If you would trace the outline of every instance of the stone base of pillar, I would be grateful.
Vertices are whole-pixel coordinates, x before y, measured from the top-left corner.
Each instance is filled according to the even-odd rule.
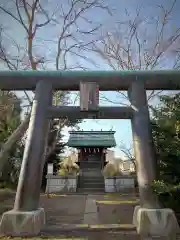
[[[172,209],[167,209],[169,208],[163,209],[153,209],[141,208],[140,206],[136,206],[134,212],[133,220],[133,224],[136,226],[137,232],[143,239],[147,239],[155,237],[161,237],[167,239],[176,239],[176,233],[180,233],[180,229],[176,218],[174,213]]]
[[[6,236],[19,237],[30,236],[34,236],[38,235],[45,224],[45,213],[43,208],[41,208],[35,211],[30,211],[24,212],[12,210],[4,213],[1,220],[0,225],[0,235]]]

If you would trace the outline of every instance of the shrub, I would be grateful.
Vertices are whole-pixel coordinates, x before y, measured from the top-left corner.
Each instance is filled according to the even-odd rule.
[[[71,161],[73,160],[69,157],[65,159],[60,163],[60,167],[59,174],[61,176],[69,176],[67,175],[77,176],[79,173],[79,166],[73,161]]]
[[[118,172],[117,168],[114,163],[108,162],[110,163],[107,163],[103,170],[103,176],[107,178],[110,177],[115,177],[116,176]]]
[[[59,175],[62,176],[66,176],[67,174],[65,170],[66,169],[61,168],[59,171]]]
[[[152,185],[153,190],[157,195],[159,199],[159,200],[164,208],[170,208],[174,210],[176,212],[180,212],[180,197],[179,199],[180,193],[180,184],[178,185],[174,185],[168,184],[163,181],[154,181]]]

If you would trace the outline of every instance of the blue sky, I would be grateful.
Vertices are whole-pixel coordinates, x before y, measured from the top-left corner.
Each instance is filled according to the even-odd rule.
[[[117,147],[113,150],[115,150],[115,155],[118,156],[123,157],[124,155],[120,149],[120,145],[126,146],[128,148],[132,147],[132,135],[131,124],[130,120],[96,120],[98,121],[90,120],[86,120],[80,124],[80,128],[84,130],[108,130],[112,129],[116,131],[115,136]],[[125,11],[125,7],[131,14],[131,16],[136,16],[136,9],[141,7],[143,11],[141,16],[145,16],[154,17],[159,14],[159,9],[154,6],[163,4],[164,7],[167,7],[173,2],[164,0],[160,1],[154,1],[154,4],[149,0],[144,1],[140,0],[122,0],[120,1],[112,1],[112,3],[117,10],[115,14],[118,14],[113,17],[119,20],[119,15],[122,15],[120,20],[125,20],[126,16]],[[102,94],[113,102],[119,103],[120,101],[119,95],[113,92],[108,92]],[[179,1],[178,6],[173,13],[172,20],[171,24],[177,26],[177,22],[180,17],[178,11],[180,8],[180,3]],[[100,101],[100,105],[106,105],[111,106],[118,105],[120,104],[113,104],[106,101]],[[101,68],[107,70],[109,67],[103,62],[101,62]],[[168,59],[165,67],[170,69],[171,65]],[[67,128],[65,132],[66,136],[65,139],[68,140],[68,132]],[[121,99],[121,103],[128,104],[128,101]],[[153,104],[157,104],[157,99],[154,99]]]
[[[150,0],[107,0],[103,2],[105,2],[114,9],[113,11],[113,15],[111,18],[105,13],[99,12],[100,10],[93,11],[89,12],[89,18],[94,20],[96,22],[103,23],[102,31],[106,31],[111,32],[114,27],[116,27],[115,22],[122,22],[128,19],[133,19],[136,15],[136,10],[141,8],[141,13],[140,15],[142,19],[146,18],[154,20],[160,15],[160,9],[156,6],[162,4],[165,8],[171,5],[172,0],[158,0],[154,1]],[[119,146],[123,144],[129,148],[132,144],[131,124],[129,120],[86,120],[80,124],[80,128],[84,130],[108,130],[112,129],[116,131],[115,135],[117,146],[115,149],[115,156],[124,156],[120,150]],[[22,45],[24,44],[24,34],[21,28],[6,16],[0,14],[0,22],[3,22],[3,26],[4,25],[10,29],[11,36]],[[180,10],[180,1],[177,1],[176,7],[173,11],[173,13],[171,16],[171,23],[166,30],[166,34],[168,34],[176,28],[180,21],[179,8]],[[42,53],[42,52],[49,57],[53,57],[52,56],[56,50],[56,46],[52,43],[48,42],[45,48],[39,45],[36,47],[36,51]],[[119,98],[120,95],[117,95],[117,93],[107,92],[109,93],[103,93],[104,96],[109,99],[113,102],[117,102],[119,105],[119,102],[126,104],[128,102]],[[92,57],[95,62],[99,64],[98,70],[106,70],[110,69],[106,62],[94,55],[89,53],[89,57]],[[56,38],[55,33],[52,29],[46,29],[40,33],[39,37],[44,38]],[[148,38],[154,37],[154,26],[149,23],[144,25],[142,23],[142,28],[149,30],[146,33]],[[171,68],[171,62],[170,58],[166,58],[164,63],[163,68]],[[93,70],[97,69],[97,67],[91,65],[81,60],[81,64]],[[107,101],[100,101],[100,105],[106,105],[110,106],[115,105]],[[49,70],[50,69],[54,69],[54,65],[51,63],[47,66]],[[65,129],[65,141],[68,137],[68,129]],[[49,7],[56,1],[49,1]],[[72,58],[68,60],[73,63],[74,59]],[[72,101],[74,100],[74,96],[72,93]],[[12,47],[9,51],[13,51]],[[1,3],[6,2],[1,0]],[[17,94],[22,95],[22,92]],[[0,68],[3,68],[2,64]]]

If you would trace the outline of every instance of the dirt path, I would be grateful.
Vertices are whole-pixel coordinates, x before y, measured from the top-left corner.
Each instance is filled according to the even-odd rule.
[[[95,225],[98,224],[100,225],[105,224],[116,224],[120,223],[119,220],[119,215],[121,215],[122,205],[119,205],[118,201],[126,199],[118,194],[91,195],[75,194],[70,195],[66,195],[60,194],[62,195],[51,195],[48,198],[47,195],[42,195],[40,199],[40,207],[43,207],[45,209],[46,217],[46,224],[45,228],[50,227],[60,227],[63,225],[89,224]],[[4,212],[12,209],[15,197],[15,193],[6,191],[8,192],[0,193],[0,216]],[[133,209],[129,205],[129,209],[131,209],[130,220],[128,223],[130,224],[132,220]]]
[[[44,237],[54,239],[77,239],[81,240],[86,239],[101,240],[99,239],[110,240],[139,240],[139,237],[133,228],[125,230],[115,229],[111,229],[106,226],[114,225],[112,224],[119,226],[131,224],[134,208],[134,206],[138,204],[138,199],[133,196],[125,196],[118,194],[91,195],[69,194],[65,195],[61,194],[62,195],[51,195],[49,199],[46,195],[42,195],[40,199],[40,206],[45,209],[46,217],[46,227],[43,229],[39,238]],[[0,193],[0,214],[13,208],[15,193],[11,192],[4,194]],[[84,226],[88,225],[91,227],[79,230],[74,227],[78,225]],[[65,228],[69,225],[69,229]]]
[[[122,205],[127,197],[120,197],[120,195],[106,195],[108,194],[100,195],[67,195],[55,196],[51,198],[41,197],[41,205],[46,211],[47,224],[46,228],[42,232],[42,234],[47,237],[50,236],[63,236],[70,239],[93,239],[97,240],[101,239],[110,240],[138,240],[139,237],[133,228],[127,235],[127,231],[123,230],[119,230],[119,214],[122,209]],[[107,222],[111,224],[116,223],[117,227],[118,226],[116,230],[114,229],[103,228]],[[133,208],[131,208],[128,202],[130,211],[129,220],[128,224],[132,223]],[[136,201],[136,199],[131,197],[130,200]],[[86,228],[88,224],[90,227]],[[82,230],[78,230],[79,227]],[[127,216],[127,211],[125,215]]]
[[[79,224],[83,223],[84,217],[85,206],[86,200],[86,196],[82,195],[61,195],[59,196],[51,196],[53,197],[49,198],[46,196],[41,196],[40,202],[40,206],[44,208],[45,209],[46,217],[46,223],[48,226],[50,225],[71,224]]]

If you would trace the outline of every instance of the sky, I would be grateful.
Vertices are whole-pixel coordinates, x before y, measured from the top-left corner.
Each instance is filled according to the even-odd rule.
[[[164,8],[169,7],[173,1],[171,0],[158,0],[154,1],[150,0],[106,0],[105,2],[112,10],[112,16],[110,17],[107,13],[97,9],[90,12],[85,16],[97,23],[103,23],[101,33],[114,31],[118,22],[125,22],[129,19],[133,19],[137,13],[137,9],[141,9],[140,14],[141,19],[148,19],[148,23],[144,21],[142,24],[142,35],[146,34],[148,40],[155,37],[154,32],[154,25],[150,23],[151,19],[153,22],[161,16],[160,8],[156,6],[163,4]],[[81,130],[114,130],[117,146],[115,149],[115,157],[125,157],[120,148],[123,144],[129,149],[132,145],[132,139],[131,124],[129,120],[85,120],[80,125]],[[43,54],[49,59],[54,58],[54,53],[56,52],[57,46],[51,41],[47,41],[50,39],[56,40],[59,29],[55,29],[53,25],[52,28],[44,29],[38,33],[39,40],[36,45],[36,54]],[[25,38],[22,28],[15,24],[13,20],[3,14],[0,14],[0,21],[8,30],[11,36],[14,39],[23,46]],[[110,70],[110,68],[106,61],[89,52],[88,57],[93,59],[97,63],[97,67],[86,62],[82,59],[77,61],[84,66],[92,70]],[[169,34],[176,29],[180,21],[179,8],[180,10],[180,1],[177,1],[177,3],[170,18],[171,24],[166,28],[165,34]],[[100,105],[116,106],[120,104],[128,104],[127,100],[121,99],[119,94],[112,92],[100,93],[112,102],[116,102],[118,104],[113,104],[107,101],[100,100]],[[160,68],[172,68],[171,57],[165,58]],[[50,61],[45,68],[54,70],[54,62]],[[124,29],[122,23],[121,27],[121,31],[125,31],[121,41],[126,41],[126,30]],[[64,140],[68,141],[68,133],[69,129],[64,129]],[[72,55],[68,60],[70,64],[75,64],[76,60]],[[50,9],[56,1],[50,0],[48,1],[48,8]],[[80,22],[81,28],[86,27],[85,22]],[[7,4],[7,1],[1,0],[0,4]],[[10,53],[14,52],[14,48],[9,48]],[[4,66],[1,62],[0,68],[4,70]],[[74,94],[71,95],[72,101],[74,103]],[[9,6],[13,12],[14,10],[11,4]],[[42,44],[42,39],[48,40]],[[22,93],[18,92],[18,96],[22,96]],[[153,101],[157,105],[157,99]],[[78,39],[81,37],[77,34]],[[80,40],[84,41],[85,37]],[[148,29],[148,32],[143,30]],[[42,0],[43,3],[46,0]],[[46,43],[46,49],[44,47]]]

